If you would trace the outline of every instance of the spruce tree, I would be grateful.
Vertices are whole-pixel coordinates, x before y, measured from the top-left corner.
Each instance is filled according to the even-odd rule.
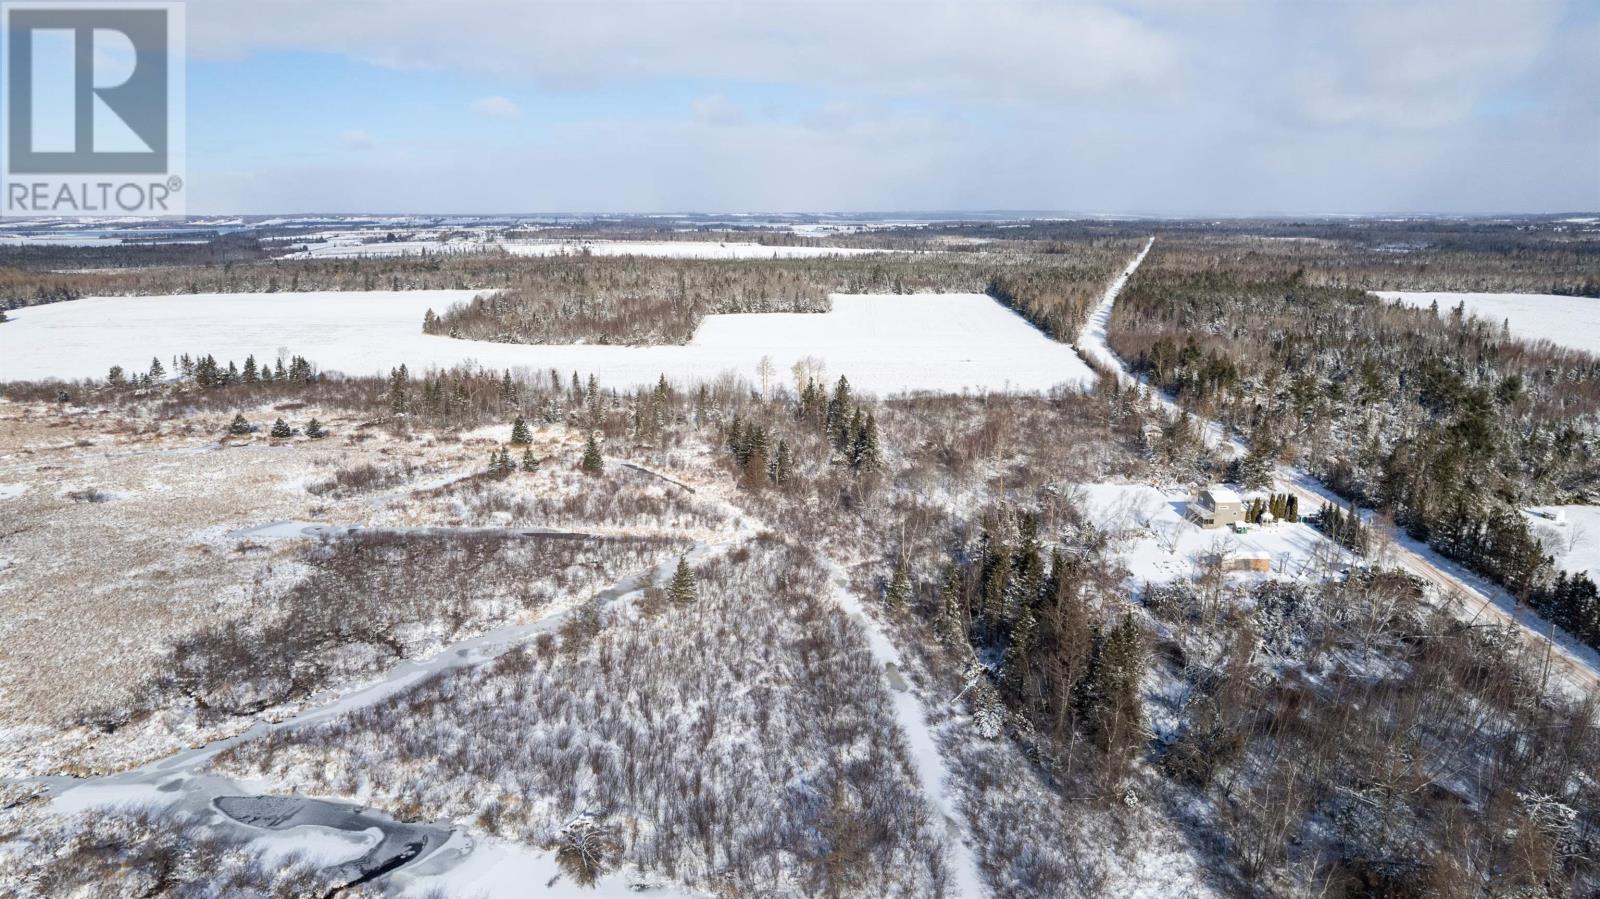
[[[960,571],[954,563],[948,563],[945,569],[940,595],[941,614],[936,623],[936,629],[942,642],[953,648],[964,645],[967,638]]]
[[[523,452],[521,463],[522,471],[529,472],[533,472],[537,470],[539,465],[538,461],[534,456],[530,448],[526,448]]]
[[[1028,668],[1037,637],[1037,622],[1031,604],[1025,604],[1020,611],[1016,622],[1011,631],[1010,643],[1003,662],[1002,682],[1008,694],[1016,701],[1026,701],[1029,678]]]
[[[995,640],[1001,631],[1007,600],[1011,592],[1012,556],[1003,543],[996,541],[991,553],[991,559],[986,567],[982,609],[984,633],[989,640]]]
[[[238,436],[241,435],[247,435],[251,433],[251,426],[240,411],[234,418],[227,429],[229,434]]]
[[[514,421],[511,433],[510,443],[513,445],[524,446],[531,444],[532,439],[530,431],[523,417],[517,416]]]
[[[1249,451],[1240,464],[1238,477],[1241,485],[1248,491],[1260,490],[1270,486],[1273,467],[1272,459],[1265,449],[1266,439],[1258,438],[1253,441]]]
[[[603,471],[603,458],[600,445],[595,435],[592,431],[588,436],[580,465],[582,471],[590,475],[599,476]]]
[[[320,439],[326,436],[327,432],[316,418],[312,418],[307,425],[305,431],[305,435],[310,439]]]
[[[243,370],[242,379],[243,383],[252,385],[257,383],[259,379],[258,374],[258,369],[256,361],[253,354],[247,357]]]
[[[687,562],[687,555],[680,555],[676,569],[669,588],[669,597],[674,604],[681,606],[689,605],[697,600],[697,586],[695,577]]]
[[[286,439],[292,437],[292,430],[288,424],[280,417],[274,423],[270,432],[270,436],[276,439]]]
[[[771,479],[774,485],[780,488],[786,487],[790,483],[793,463],[791,452],[786,440],[780,439],[772,468]]]
[[[899,610],[904,608],[911,597],[912,589],[908,560],[903,555],[897,562],[886,588],[884,596],[886,605],[891,609]]]
[[[110,367],[107,379],[108,386],[115,388],[126,386],[127,382],[123,367],[118,365],[114,365]]]
[[[852,401],[849,382],[842,374],[836,385],[833,396],[827,403],[825,419],[826,430],[836,449],[843,452],[848,450],[855,433],[851,428],[855,411]]]
[[[395,414],[403,414],[407,409],[409,375],[406,366],[403,364],[391,370],[389,381],[388,400],[390,411]],[[298,364],[299,359],[295,357]]]
[[[859,427],[851,455],[852,466],[859,472],[874,473],[882,469],[882,458],[875,416],[869,413]],[[857,411],[858,419],[861,414]]]
[[[166,370],[157,356],[153,357],[149,370],[149,376],[152,381],[159,381],[164,379],[166,375]]]

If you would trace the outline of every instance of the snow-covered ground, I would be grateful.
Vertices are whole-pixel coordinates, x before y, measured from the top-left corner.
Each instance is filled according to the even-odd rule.
[[[1558,569],[1574,572],[1587,572],[1592,579],[1600,582],[1600,506],[1580,505],[1532,507],[1527,517],[1536,536],[1554,558]]]
[[[1437,301],[1441,315],[1447,315],[1458,304],[1464,303],[1467,313],[1497,324],[1506,320],[1513,335],[1526,340],[1542,340],[1600,355],[1600,299],[1544,294],[1514,294],[1378,291],[1377,295],[1387,300],[1398,300],[1409,306],[1424,308]]]
[[[688,347],[544,346],[467,341],[421,334],[423,314],[472,298],[472,291],[376,291],[93,298],[27,308],[0,329],[0,380],[104,378],[111,364],[142,372],[154,355],[168,363],[175,354],[209,353],[221,360],[276,359],[281,351],[303,355],[322,368],[357,375],[384,373],[403,362],[413,371],[471,362],[494,368],[551,368],[597,374],[608,387],[653,384],[661,374],[681,382],[714,378],[728,372],[753,380],[763,356],[771,359],[777,377],[786,383],[793,363],[808,356],[823,360],[829,377],[844,373],[858,389],[880,393],[915,390],[960,391],[966,389],[1030,391],[1091,382],[1094,375],[1068,346],[1051,340],[985,295],[838,295],[826,314],[773,313],[709,316]]]
[[[537,256],[590,254],[604,256],[650,256],[670,258],[734,259],[812,258],[857,255],[884,251],[856,248],[801,246],[770,246],[744,242],[681,241],[508,241],[501,245],[513,255]]]
[[[361,242],[358,238],[331,236],[305,244],[305,249],[288,254],[284,258],[354,258],[478,252],[502,249],[514,255],[529,256],[593,255],[598,256],[641,256],[693,259],[772,259],[834,257],[887,251],[865,249],[805,246],[769,246],[746,242],[687,241],[537,240],[459,239],[424,238],[398,241]]]
[[[1219,553],[1265,553],[1270,558],[1271,572],[1232,572],[1229,577],[1245,581],[1328,577],[1349,558],[1306,523],[1279,523],[1264,527],[1253,527],[1241,535],[1226,528],[1204,529],[1186,519],[1187,495],[1181,491],[1164,491],[1145,485],[1095,484],[1081,487],[1084,505],[1100,526],[1125,538],[1120,554],[1137,584],[1165,583],[1192,575],[1207,556]]]

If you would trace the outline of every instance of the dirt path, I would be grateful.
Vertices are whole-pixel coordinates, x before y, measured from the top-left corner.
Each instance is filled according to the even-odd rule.
[[[813,546],[829,575],[829,586],[839,607],[862,626],[869,650],[877,664],[893,707],[897,722],[906,739],[910,760],[925,798],[943,824],[949,851],[952,899],[976,899],[987,895],[965,818],[955,804],[955,793],[950,784],[953,776],[943,758],[935,729],[928,724],[923,702],[901,674],[901,655],[880,622],[867,612],[860,599],[850,589],[848,575],[843,566]],[[718,505],[741,528],[766,529],[763,523],[746,515],[738,506],[709,489],[697,494]],[[692,492],[696,489],[647,467],[633,463],[618,463],[646,474],[661,478]]]

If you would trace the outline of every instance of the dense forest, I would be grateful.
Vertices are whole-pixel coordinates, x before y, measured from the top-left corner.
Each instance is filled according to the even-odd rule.
[[[867,256],[772,260],[684,260],[638,257],[553,257],[519,262],[514,286],[428,318],[422,327],[426,333],[500,342],[537,343],[582,342],[648,344],[688,342],[705,314],[756,312],[826,312],[830,293],[987,292],[1058,339],[1068,340],[1082,324],[1102,288],[1137,245],[1132,241],[1093,241],[1074,245],[1067,251],[1039,256],[1024,254],[874,254]]]
[[[1306,254],[1302,246],[1235,238],[1160,242],[1115,307],[1110,333],[1112,347],[1187,408],[1217,419],[1250,441],[1255,459],[1277,459],[1302,465],[1334,489],[1392,515],[1397,523],[1446,554],[1498,580],[1524,601],[1552,605],[1555,571],[1518,508],[1535,503],[1590,502],[1600,488],[1600,460],[1594,445],[1600,421],[1600,360],[1577,350],[1513,340],[1502,323],[1477,320],[1461,310],[1410,309],[1334,281],[1362,267],[1334,265],[1339,254]],[[1549,607],[1548,613],[1590,644],[1600,645],[1600,611]]]

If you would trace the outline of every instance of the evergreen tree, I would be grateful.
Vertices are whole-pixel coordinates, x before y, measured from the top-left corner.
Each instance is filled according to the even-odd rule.
[[[159,381],[164,379],[166,375],[166,370],[157,356],[153,357],[149,370],[149,378],[153,381]]]
[[[1240,463],[1237,476],[1240,484],[1247,491],[1260,490],[1270,486],[1273,472],[1273,460],[1265,448],[1267,442],[1265,438],[1258,438],[1252,442],[1249,452]]]
[[[252,385],[257,383],[259,379],[257,363],[252,354],[247,357],[243,370],[242,379],[243,383]]]
[[[848,379],[841,375],[836,385],[833,396],[826,405],[825,424],[827,433],[837,450],[843,452],[848,450],[855,435],[852,425],[857,410],[854,409]]]
[[[587,474],[598,476],[603,472],[603,458],[600,445],[594,433],[589,433],[580,465],[580,469]]]
[[[746,429],[744,452],[744,461],[741,472],[740,484],[747,489],[758,490],[768,485],[771,479],[771,465],[766,434],[763,428],[752,426]]]
[[[686,554],[680,556],[676,569],[669,588],[669,596],[674,605],[685,606],[697,601],[697,583],[693,572],[687,562]]]
[[[851,463],[853,468],[860,472],[873,473],[880,471],[882,467],[882,458],[875,418],[870,412],[858,426],[851,454]],[[856,413],[856,418],[861,419],[859,408]]]
[[[886,605],[892,609],[903,609],[911,597],[912,589],[908,560],[903,555],[897,562],[890,580],[886,588],[884,596]]]
[[[285,420],[280,417],[274,423],[270,432],[270,436],[276,439],[286,439],[292,437],[292,430]]]
[[[534,456],[530,448],[526,448],[523,452],[521,463],[522,471],[529,472],[533,472],[537,470],[539,465],[538,461]]]
[[[1024,604],[1010,634],[1010,643],[1002,664],[1002,683],[1008,694],[1015,702],[1026,703],[1029,698],[1029,670],[1032,655],[1037,639],[1037,621],[1031,604]]]
[[[409,375],[406,367],[403,363],[400,367],[391,369],[388,393],[388,402],[391,413],[396,414],[403,414],[407,409]]]
[[[1142,739],[1143,731],[1140,685],[1144,664],[1137,627],[1129,614],[1105,636],[1096,635],[1095,646],[1080,694],[1080,713],[1088,724],[1096,745],[1108,755],[1126,757]]]
[[[592,427],[599,427],[602,422],[603,408],[598,378],[592,373],[588,380],[585,395],[585,402],[589,419]]]
[[[126,386],[127,382],[123,367],[116,365],[112,365],[109,370],[107,380],[108,387],[118,388]]]
[[[241,413],[237,413],[227,429],[229,434],[234,435],[247,435],[251,433],[251,426]]]
[[[773,463],[771,478],[773,484],[780,488],[788,486],[791,479],[793,462],[790,449],[786,440],[780,439]]]
[[[523,417],[517,416],[514,421],[511,433],[510,443],[513,445],[524,446],[531,444],[532,440],[530,431]]]
[[[953,563],[948,563],[945,569],[940,594],[940,615],[936,622],[936,630],[941,641],[952,648],[965,645],[967,638],[960,569]]]
[[[1002,630],[1007,602],[1010,595],[1013,558],[1003,542],[996,540],[991,546],[984,573],[982,615],[984,635],[991,641],[997,639]]]
[[[327,432],[316,418],[312,418],[309,422],[304,432],[307,437],[311,439],[320,439],[326,436]]]

